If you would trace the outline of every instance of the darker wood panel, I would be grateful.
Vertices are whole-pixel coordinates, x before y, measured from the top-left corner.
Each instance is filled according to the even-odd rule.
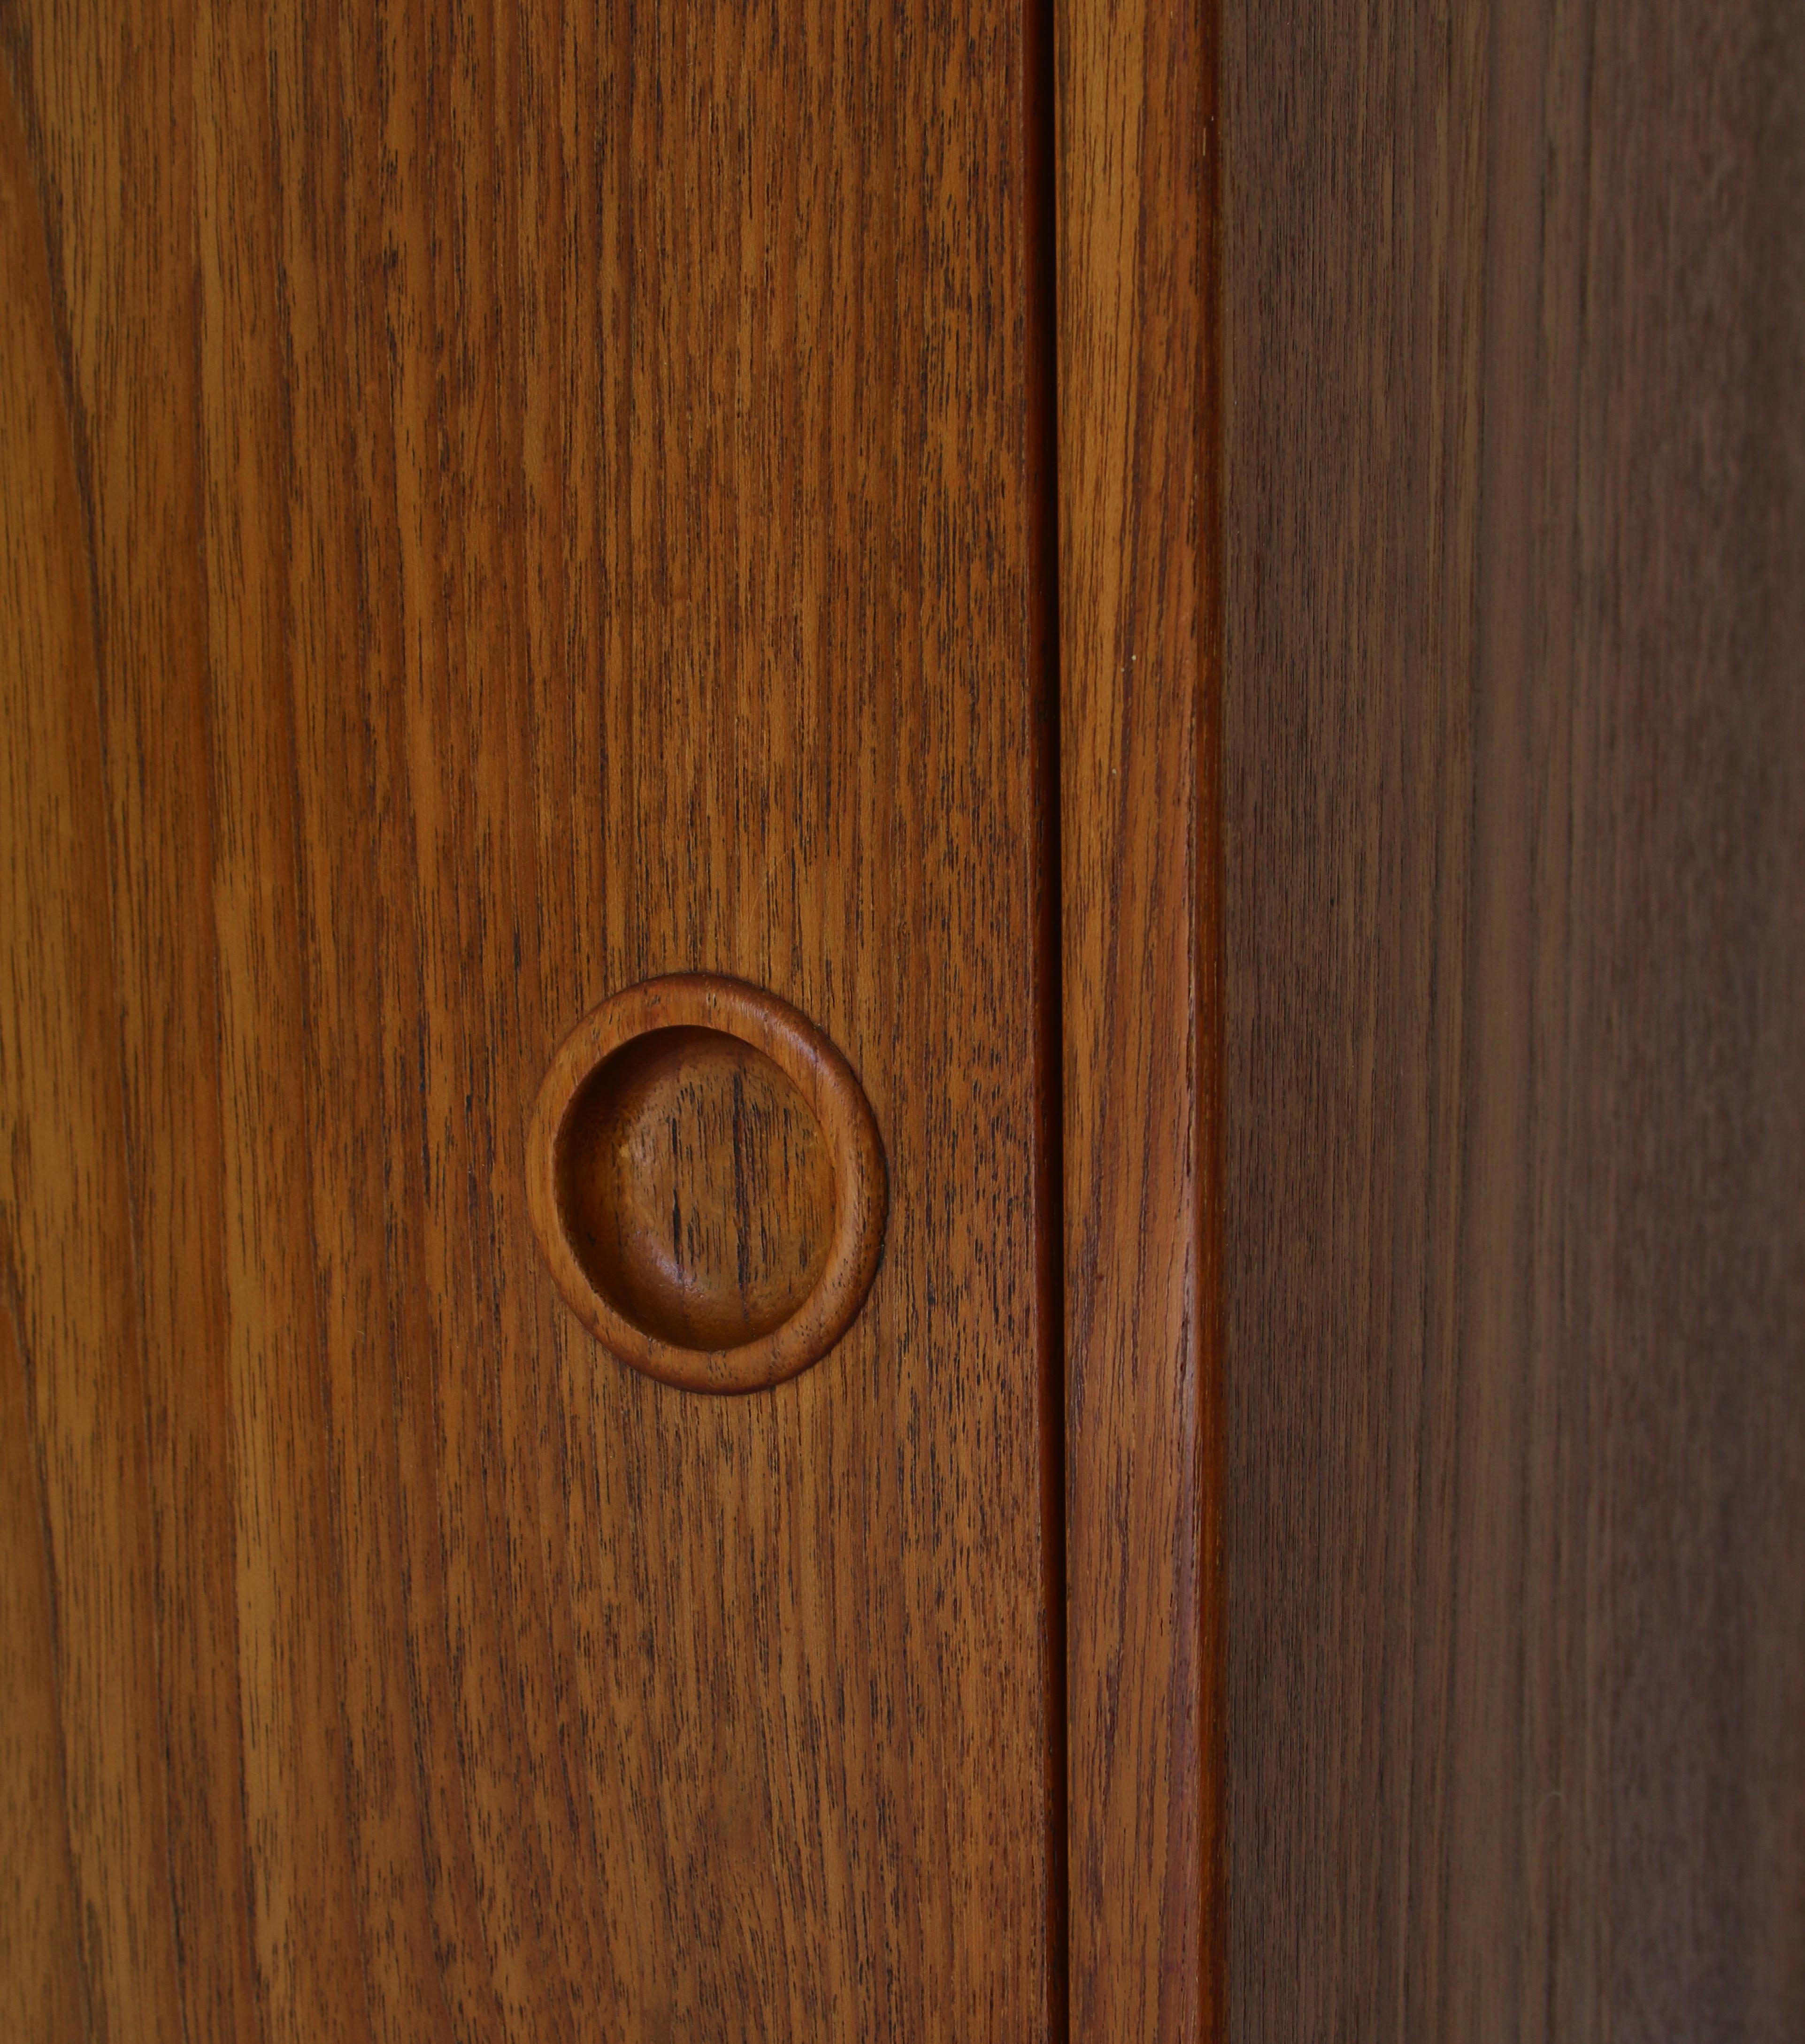
[[[1237,2034],[1781,2038],[1805,2023],[1805,38],[1793,13],[1751,0],[1703,15],[1597,4],[1237,17],[1225,42],[1226,834],[1231,1984]]]
[[[80,855],[67,941],[113,990],[80,1012],[121,1093],[94,1128],[137,1290],[94,1295],[111,1388],[83,1460],[46,1447],[89,1348],[26,1344],[52,1531],[102,1454],[141,1473],[104,1543],[52,1558],[56,1637],[104,1631],[121,1582],[160,1659],[115,1658],[118,1754],[144,1759],[147,1814],[108,1832],[69,1775],[75,1877],[120,1888],[85,1915],[80,1979],[98,2024],[200,2036],[1038,2037],[1058,2004],[1041,1428],[1045,1145],[1036,1093],[1039,916],[1022,156],[1019,25],[1009,11],[434,8],[399,0],[317,16],[11,7],[4,29],[61,394],[40,415],[75,457],[52,565],[78,580],[90,548],[96,731],[59,727],[17,757],[30,803],[82,763],[60,825]],[[521,1149],[533,1094],[558,1038],[606,993],[670,969],[724,970],[772,988],[825,1028],[860,1074],[888,1151],[891,1220],[866,1311],[826,1362],[768,1397],[699,1400],[622,1371],[564,1312],[532,1245]],[[5,928],[10,957],[36,942],[37,866]],[[54,1264],[36,1234],[15,1258],[27,1293]],[[55,1202],[34,1180],[17,1209],[36,1230]],[[63,1735],[100,1736],[65,1687]]]
[[[1045,1889],[1049,1984],[1045,2034],[1055,2044],[1070,2036],[1069,1828],[1064,1253],[1064,1028],[1059,602],[1057,49],[1055,10],[1049,0],[1026,0],[1021,10],[1022,177],[1019,183],[1023,324],[1025,556],[1027,650],[1033,705],[1030,779],[1034,874],[1034,1030],[1033,1090],[1037,1120],[1034,1194],[1039,1390],[1037,1420],[1041,1482],[1042,1652],[1048,1685],[1045,1808],[1050,1867]]]
[[[1217,402],[1211,267],[1214,262],[1216,48],[1213,11],[1065,0],[1057,9],[1060,651],[1071,2023],[1074,2037],[1203,2039],[1222,2034]]]

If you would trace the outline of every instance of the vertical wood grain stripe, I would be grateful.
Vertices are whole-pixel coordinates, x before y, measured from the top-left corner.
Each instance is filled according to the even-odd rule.
[[[1233,2019],[1245,2044],[1320,2038],[1616,2040],[1805,2038],[1805,13],[1790,0],[1461,0],[1327,8],[1284,1],[1223,15],[1224,705],[1227,1424]]]
[[[0,1355],[6,1586],[1,1841],[6,1847],[0,1997],[7,2034],[60,2038],[88,2029],[92,2003],[134,2011],[136,2033],[149,2041],[176,2038],[176,1939],[168,1875],[165,1785],[155,1719],[137,1704],[155,1686],[158,1648],[152,1607],[136,1290],[114,1020],[117,998],[106,941],[104,843],[87,824],[99,804],[102,770],[87,550],[64,408],[45,245],[15,100],[0,90],[0,614],[7,618],[0,675],[0,930],[6,932],[6,996],[0,1004]],[[56,1599],[53,1585],[75,1575],[106,1579],[108,1593],[76,1607]],[[67,1963],[77,1935],[83,1965],[78,1977]]]
[[[1087,2039],[1199,2039],[1220,2034],[1222,2024],[1215,368],[1211,357],[1215,36],[1209,8],[1064,0],[1057,13],[1058,313],[1072,2032]]]
[[[1044,1651],[1049,1696],[1046,1767],[1048,1990],[1046,2017],[1048,2044],[1065,2044],[1069,2036],[1069,1827],[1065,1527],[1063,1073],[1058,518],[1056,104],[1055,0],[1022,0],[1025,425],[1028,660],[1036,701],[1033,776],[1037,890],[1035,934],[1036,1270],[1040,1366],[1039,1429]]]
[[[17,2031],[194,2038],[1044,2038],[1056,2015],[1057,1505],[1042,1453],[1057,1352],[1046,1293],[1046,778],[1026,308],[1023,20],[1018,7],[388,0],[260,13],[159,0],[85,10],[25,0],[4,8],[6,432],[0,537],[13,632],[0,633],[0,1159],[11,1348],[0,1350],[0,1519],[10,1647],[0,1785],[26,1930]],[[820,1026],[855,1067],[886,1146],[891,1203],[882,1259],[861,1313],[818,1367],[755,1399],[701,1400],[618,1366],[564,1308],[534,1247],[525,1200],[524,1131],[559,1038],[608,993],[656,974],[710,970],[765,986]]]

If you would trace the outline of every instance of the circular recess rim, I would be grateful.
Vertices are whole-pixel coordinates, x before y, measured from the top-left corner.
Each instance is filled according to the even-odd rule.
[[[660,1381],[683,1389],[732,1395],[770,1387],[794,1377],[826,1356],[845,1333],[863,1304],[879,1262],[887,1210],[887,1172],[875,1117],[857,1075],[833,1042],[795,1007],[764,989],[722,974],[693,973],[658,976],[618,991],[578,1021],[556,1050],[533,1107],[526,1143],[529,1218],[559,1293],[595,1338],[621,1362]],[[570,1242],[556,1184],[560,1137],[580,1090],[610,1056],[634,1039],[656,1030],[687,1026],[714,1030],[753,1047],[773,1062],[812,1111],[827,1145],[834,1175],[834,1208],[829,1252],[818,1281],[794,1313],[769,1333],[738,1347],[714,1350],[689,1349],[661,1339],[625,1317],[593,1284]]]

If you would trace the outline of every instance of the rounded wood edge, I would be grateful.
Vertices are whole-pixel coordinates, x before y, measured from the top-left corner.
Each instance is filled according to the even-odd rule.
[[[533,1231],[560,1295],[593,1335],[620,1361],[662,1382],[687,1390],[733,1395],[771,1387],[798,1374],[829,1353],[858,1314],[878,1266],[887,1211],[887,1171],[876,1120],[856,1074],[832,1042],[794,1007],[764,989],[721,975],[682,973],[642,981],[607,998],[569,1031],[554,1054],[534,1103],[528,1130],[526,1192]],[[591,1074],[621,1046],[652,1031],[686,1025],[714,1029],[749,1044],[768,1056],[806,1101],[828,1143],[836,1182],[833,1230],[822,1274],[796,1313],[761,1339],[724,1350],[691,1350],[663,1342],[622,1316],[591,1283],[568,1243],[556,1189],[557,1139],[576,1094]]]

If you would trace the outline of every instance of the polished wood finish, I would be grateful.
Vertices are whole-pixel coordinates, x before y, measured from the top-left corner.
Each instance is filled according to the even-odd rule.
[[[716,974],[666,976],[622,990],[583,1020],[559,1047],[535,1102],[526,1151],[528,1211],[552,1274],[569,1306],[613,1354],[663,1381],[699,1391],[745,1392],[780,1382],[826,1355],[841,1339],[864,1301],[878,1263],[887,1207],[887,1169],[870,1105],[846,1060],[807,1019],[768,992]]]
[[[1039,797],[1027,474],[1021,44],[1010,10],[845,6],[227,9],[10,4],[5,10],[4,822],[5,1409],[29,1418],[0,1439],[9,1619],[5,1819],[29,1948],[7,1978],[26,2022],[133,2038],[1041,2038],[1058,1992],[1046,1757],[1054,1742],[1041,1400]],[[567,1313],[534,1248],[524,1191],[529,1111],[558,1040],[607,993],[663,971],[727,972],[789,999],[845,1051],[871,1101],[890,1161],[889,1230],[865,1310],[824,1363],[753,1398],[699,1399],[619,1366]]]
[[[1210,2039],[1222,2035],[1218,700],[1219,563],[1212,294],[1216,140],[1214,9],[1060,0],[1058,30],[1059,395],[1071,2031],[1084,2040]]]
[[[0,564],[0,929],[5,932],[7,978],[0,1009],[0,2034],[53,2043],[87,2033],[90,2002],[147,1983],[147,2038],[171,2034],[155,2022],[174,1980],[156,1723],[137,1706],[156,1686],[140,1399],[132,1333],[134,1282],[115,1032],[116,996],[106,934],[105,843],[82,821],[98,811],[102,770],[80,501],[64,417],[44,248],[22,136],[10,100],[0,104],[0,471],[6,544]],[[68,1608],[56,1593],[59,1575],[81,1574],[106,1591]],[[88,1978],[69,1959],[85,1931],[95,1961]],[[54,1347],[58,1368],[33,1364]]]
[[[1805,14],[1768,0],[1422,6],[1276,6],[1223,16],[1226,1286],[1232,2034],[1237,2038],[1787,2038],[1805,2031]]]

